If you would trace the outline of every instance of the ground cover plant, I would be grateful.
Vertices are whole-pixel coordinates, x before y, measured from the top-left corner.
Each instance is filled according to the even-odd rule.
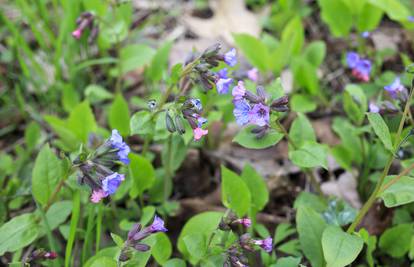
[[[413,266],[414,254],[414,149],[413,87],[414,83],[414,3],[407,0],[190,0],[160,1],[133,0],[17,0],[0,2],[0,266],[159,266],[172,267],[195,266],[270,266],[274,267]]]

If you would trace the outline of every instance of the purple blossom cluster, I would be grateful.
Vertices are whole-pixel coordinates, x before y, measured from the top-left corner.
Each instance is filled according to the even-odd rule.
[[[159,217],[155,214],[152,224],[144,228],[143,229],[140,223],[135,224],[132,228],[128,233],[128,236],[123,248],[119,257],[120,261],[127,261],[130,257],[130,249],[132,248],[138,251],[144,252],[149,251],[151,247],[147,244],[141,243],[141,241],[153,234],[160,232],[166,232],[168,231],[164,224],[164,221]]]
[[[400,78],[398,76],[392,83],[384,87],[385,91],[387,91],[391,98],[396,99],[399,97],[401,97],[404,99],[408,97],[408,93],[407,90],[401,82]]]
[[[200,100],[198,99],[190,98],[192,99],[189,99],[183,103],[182,112],[183,116],[188,122],[193,130],[194,140],[196,141],[200,140],[203,136],[208,134],[208,130],[201,127],[207,123],[207,119],[201,116],[203,109],[202,105]]]
[[[76,39],[79,40],[82,36],[84,32],[86,29],[90,29],[90,34],[88,40],[89,43],[93,42],[96,38],[98,34],[99,30],[99,29],[98,25],[94,23],[95,17],[91,12],[84,12],[77,18],[76,22],[77,28],[72,32],[72,36]]]
[[[91,188],[92,192],[90,199],[94,204],[109,196],[115,194],[125,177],[125,175],[112,170],[117,164],[117,162],[121,162],[125,164],[129,164],[128,154],[130,153],[130,148],[124,141],[116,129],[114,129],[110,137],[100,146],[96,150],[89,159],[84,160],[80,162],[79,167],[81,171],[80,184],[86,184]]]
[[[254,250],[254,246],[258,246],[264,250],[265,251],[269,253],[272,251],[273,247],[273,239],[270,237],[260,240],[261,239],[254,239],[249,235],[251,234],[246,233],[240,237],[240,246],[247,250]]]
[[[372,68],[370,60],[361,57],[358,53],[354,52],[348,52],[346,56],[346,61],[347,65],[352,71],[352,75],[359,80],[360,80],[364,82],[368,82],[370,78],[371,68]]]

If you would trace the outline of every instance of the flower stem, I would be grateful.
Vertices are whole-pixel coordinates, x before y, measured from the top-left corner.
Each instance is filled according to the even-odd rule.
[[[381,176],[378,181],[372,193],[365,204],[363,206],[358,213],[356,218],[350,226],[346,232],[350,233],[354,232],[356,228],[361,222],[364,217],[374,203],[376,199],[382,191],[382,185],[386,176],[387,176],[390,168],[394,159],[394,155],[395,155],[399,147],[401,139],[401,135],[408,113],[413,94],[413,88],[411,88],[409,97],[405,105],[404,111],[402,116],[396,136],[394,144],[394,151],[389,157],[386,164]],[[394,180],[397,180],[394,183],[401,178],[397,176]],[[393,184],[388,184],[385,186],[389,186],[387,188]],[[407,173],[410,171],[408,167]],[[398,178],[398,180],[395,179]]]
[[[318,194],[322,196],[324,194],[323,193],[317,180],[312,170],[307,168],[305,168],[304,171],[309,178],[309,180],[312,186],[317,192]],[[280,120],[276,120],[276,123],[279,128],[282,132],[289,143],[295,150],[299,148],[298,147],[290,137],[286,129],[279,121]]]

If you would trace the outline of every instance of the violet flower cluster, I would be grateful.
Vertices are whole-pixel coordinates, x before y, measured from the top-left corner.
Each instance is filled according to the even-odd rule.
[[[159,217],[155,215],[153,222],[150,226],[143,228],[140,223],[135,224],[129,232],[123,248],[119,257],[120,261],[127,261],[130,257],[131,252],[131,248],[141,252],[145,252],[152,248],[148,245],[141,242],[151,235],[160,232],[168,232],[164,225],[164,221]]]
[[[81,173],[79,180],[80,184],[86,184],[91,188],[92,192],[90,199],[93,203],[99,203],[102,199],[114,194],[117,190],[122,182],[125,178],[125,174],[120,174],[112,169],[114,169],[118,163],[129,164],[128,154],[130,153],[130,148],[124,141],[116,129],[114,129],[109,139],[97,148],[95,152],[88,157],[84,158],[78,157],[74,163],[79,165]]]
[[[72,32],[72,36],[76,39],[79,40],[83,34],[86,29],[90,29],[90,34],[88,38],[88,42],[91,43],[95,40],[99,32],[99,28],[97,24],[95,22],[94,24],[95,18],[95,16],[90,12],[84,12],[77,18],[76,22],[77,28]]]
[[[364,82],[368,82],[370,78],[371,68],[372,68],[370,60],[361,57],[358,53],[354,52],[348,52],[346,56],[346,61],[347,65],[352,71],[352,75],[359,80],[360,80]]]
[[[392,83],[384,87],[385,91],[389,94],[391,98],[395,99],[399,99],[405,102],[408,97],[408,92],[407,90],[401,82],[400,78],[398,76]]]
[[[262,86],[257,87],[256,90],[257,94],[254,94],[245,88],[243,81],[239,81],[232,91],[234,107],[233,113],[238,124],[242,126],[250,124],[259,126],[254,131],[257,135],[258,139],[263,136],[269,127],[270,113],[271,109],[278,112],[283,112],[288,110],[288,97],[286,96],[276,99],[267,104],[269,101],[266,93]]]

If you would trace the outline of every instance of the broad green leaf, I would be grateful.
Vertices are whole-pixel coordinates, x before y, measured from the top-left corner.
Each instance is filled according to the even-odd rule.
[[[374,267],[374,263],[373,252],[375,251],[377,243],[377,237],[374,235],[369,235],[368,231],[363,228],[361,229],[360,229],[358,233],[364,241],[364,242],[367,246],[366,251],[366,261],[368,262],[369,266],[370,267]]]
[[[288,223],[280,223],[276,228],[274,236],[274,244],[276,244],[280,242],[289,236],[290,236],[296,233],[296,229],[292,227],[292,225]]]
[[[140,223],[143,225],[147,225],[154,217],[156,210],[154,206],[148,205],[149,206],[145,206],[142,210],[141,218],[140,219]]]
[[[393,20],[402,21],[406,21],[407,19],[411,14],[410,12],[400,1],[396,0],[368,0],[370,4],[376,6],[381,9]]]
[[[150,188],[153,184],[155,180],[155,172],[153,167],[150,161],[146,158],[142,156],[132,153],[130,153],[129,156],[130,161],[129,168],[129,172],[133,182],[131,187],[130,196],[134,198],[142,194],[146,190]]]
[[[277,260],[276,264],[271,265],[271,267],[295,267],[299,266],[300,262],[301,262],[301,258],[289,257],[282,257]]]
[[[89,134],[93,133],[97,131],[97,126],[94,115],[89,105],[89,101],[84,101],[76,106],[71,112],[69,117],[67,121],[67,126],[83,143],[87,143]]]
[[[191,256],[194,260],[196,262],[200,261],[203,258],[207,251],[207,241],[205,235],[201,233],[193,233],[195,234],[188,235],[183,238],[185,244],[188,252],[189,252]]]
[[[323,232],[326,227],[326,224],[321,215],[308,206],[304,205],[300,205],[297,211],[296,218],[297,230],[299,235],[299,239],[302,251],[313,267],[320,267],[324,266],[324,259],[321,241]]]
[[[26,128],[24,134],[25,142],[28,149],[29,150],[31,150],[35,148],[38,143],[41,133],[41,129],[39,125],[36,122],[32,121]]]
[[[355,124],[359,125],[363,122],[365,113],[368,107],[367,104],[367,99],[362,89],[358,85],[350,84],[345,87],[343,103],[344,109],[350,119],[354,121]]]
[[[322,63],[325,57],[326,53],[326,46],[324,42],[320,41],[316,41],[311,43],[306,47],[304,53],[306,60],[316,67],[319,67]]]
[[[184,237],[195,234],[203,234],[206,238],[206,239],[210,236],[212,232],[216,230],[221,219],[224,213],[218,212],[204,212],[194,216],[186,222],[179,236],[177,244],[178,250],[183,254],[186,259],[191,259],[190,254],[184,241]]]
[[[393,257],[398,258],[403,257],[409,251],[411,243],[411,239],[413,234],[413,224],[401,224],[387,229],[381,236],[379,240],[379,246],[381,250]]]
[[[95,259],[91,265],[89,266],[92,267],[101,267],[103,266],[108,267],[117,267],[117,263],[113,258],[104,256],[102,256],[100,257]]]
[[[252,205],[256,211],[261,211],[266,205],[269,199],[269,193],[264,178],[250,165],[246,164],[243,169],[242,173],[240,177],[245,182],[248,187],[250,192]]]
[[[45,114],[44,118],[46,122],[50,125],[54,132],[59,136],[63,143],[67,148],[68,150],[73,151],[77,149],[78,145],[81,141],[75,134],[75,133],[68,129],[66,121],[58,118],[54,116],[46,115]]]
[[[353,24],[351,11],[347,5],[341,0],[331,1],[333,0],[318,0],[318,3],[321,9],[321,17],[324,22],[328,25],[330,30],[335,37],[346,36],[350,31]]]
[[[36,222],[36,216],[32,213],[28,213],[15,217],[0,227],[0,253],[1,257],[5,252],[13,252],[18,250],[32,243],[37,237],[39,233],[39,228]]]
[[[112,104],[109,109],[108,119],[110,127],[113,129],[117,129],[120,133],[124,137],[128,135],[130,130],[129,127],[130,115],[129,111],[128,104],[124,98],[121,94],[117,94]]]
[[[305,113],[314,111],[317,107],[317,106],[315,102],[312,98],[307,95],[301,94],[294,94],[290,101],[290,106],[293,111],[297,112],[301,112]]]
[[[48,201],[52,195],[62,175],[61,163],[55,154],[50,148],[47,143],[41,150],[36,158],[34,167],[32,173],[32,193],[35,199],[42,205],[46,205]]]
[[[171,167],[172,171],[176,171],[181,165],[185,158],[187,154],[187,147],[184,143],[182,136],[178,135],[172,135],[171,138],[172,138],[171,142]],[[161,158],[164,166],[166,166],[167,162],[168,154],[168,149],[163,149],[161,153]]]
[[[295,81],[300,87],[304,87],[308,93],[312,95],[316,95],[320,93],[319,79],[317,75],[317,67],[316,67],[303,57],[296,57],[292,62],[292,68],[295,80]]]
[[[393,151],[393,147],[391,139],[391,136],[387,125],[382,118],[380,114],[376,113],[367,113],[367,116],[370,123],[376,135],[378,136],[385,147],[387,149],[392,153]]]
[[[369,3],[365,3],[357,18],[357,27],[358,31],[362,32],[367,31],[372,31],[376,29],[381,21],[384,11],[379,8]]]
[[[131,117],[130,122],[130,129],[131,135],[140,134],[148,134],[153,133],[154,128],[154,124],[151,120],[151,114],[148,110],[143,110],[136,113]]]
[[[141,44],[132,44],[122,48],[120,52],[120,56],[122,73],[124,74],[135,69],[142,67],[150,63],[155,53],[154,49],[148,46]]]
[[[266,72],[269,68],[270,61],[270,57],[269,52],[265,44],[264,44],[258,39],[248,34],[233,34],[237,46],[239,47],[246,58],[252,65],[256,67],[262,72]]]
[[[402,176],[398,181],[382,192],[380,196],[383,200],[385,206],[389,208],[398,206],[410,203],[414,201],[414,178],[407,176]],[[386,177],[385,181],[389,181],[397,176],[392,175]]]
[[[56,202],[50,206],[50,207],[46,213],[46,218],[47,218],[50,229],[53,230],[66,221],[70,214],[71,214],[73,206],[72,201],[67,200],[63,201]]]
[[[256,135],[251,132],[256,126],[251,125],[244,128],[234,137],[233,142],[235,142],[239,144],[244,147],[251,149],[262,149],[273,146],[279,142],[283,137],[283,134],[280,133],[272,129],[268,130],[268,132],[261,138],[257,138]]]
[[[115,258],[117,254],[118,252],[119,254],[119,248],[116,246],[112,246],[114,247],[109,247],[99,250],[99,252],[87,260],[85,264],[84,262],[84,267],[91,267],[91,266],[94,262],[100,258],[104,257]]]
[[[322,242],[323,252],[325,259],[327,263],[326,267],[343,267],[348,265],[352,263],[357,257],[361,251],[363,247],[363,240],[358,236],[349,234],[345,232],[339,227],[330,225],[326,228],[323,233],[322,238]]]
[[[224,206],[230,209],[234,210],[239,217],[246,215],[249,210],[251,203],[251,194],[247,185],[237,174],[223,166],[221,167],[222,185],[222,201]]]
[[[124,245],[124,241],[119,235],[112,233],[110,233],[112,239],[116,245],[120,248],[122,248]]]
[[[289,132],[289,136],[292,140],[295,145],[299,147],[300,147],[306,142],[316,142],[316,136],[313,128],[312,125],[305,115],[299,112],[297,117],[293,122],[290,128]]]
[[[172,42],[167,42],[159,48],[158,49],[145,73],[148,78],[153,82],[157,82],[161,80],[163,76],[163,72],[167,69],[168,59],[169,54],[172,46]]]
[[[105,89],[105,88],[99,85],[93,84],[86,86],[84,93],[87,100],[91,103],[97,103],[113,98],[113,94]]]
[[[187,266],[184,260],[176,258],[172,259],[171,259],[164,263],[163,267],[185,267]]]
[[[310,168],[320,166],[327,169],[327,153],[326,149],[323,145],[313,142],[307,142],[297,150],[289,151],[289,157],[292,162],[296,165],[300,167],[306,168]]]
[[[161,265],[163,265],[170,257],[172,253],[172,245],[170,240],[168,236],[164,233],[157,233],[155,236],[156,242],[151,251],[152,251],[152,255],[157,262]]]

